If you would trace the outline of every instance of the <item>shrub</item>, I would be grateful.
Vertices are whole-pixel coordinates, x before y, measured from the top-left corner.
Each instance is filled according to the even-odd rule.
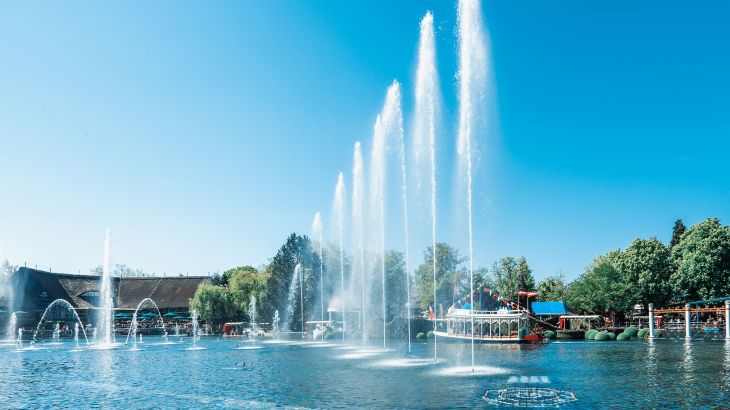
[[[595,334],[594,339],[594,340],[599,341],[610,341],[611,339],[608,333],[606,332],[599,332]]]

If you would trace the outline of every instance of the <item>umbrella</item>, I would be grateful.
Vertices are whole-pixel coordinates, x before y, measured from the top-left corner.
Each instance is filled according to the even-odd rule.
[[[174,312],[169,312],[164,315],[166,317],[178,317],[178,314]]]
[[[131,318],[132,316],[126,313],[118,313],[113,316],[116,318]]]
[[[158,315],[154,313],[149,312],[141,315],[142,318],[154,318],[158,317]]]

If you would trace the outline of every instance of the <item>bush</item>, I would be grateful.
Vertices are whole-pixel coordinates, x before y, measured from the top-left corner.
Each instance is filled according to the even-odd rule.
[[[612,332],[609,332],[608,334],[611,340],[616,340],[617,338],[616,334]]]
[[[598,333],[595,329],[589,329],[585,334],[585,339],[590,340],[594,340],[595,335]]]
[[[599,341],[610,341],[611,339],[608,333],[606,332],[599,332],[595,334],[594,339],[594,340]]]
[[[630,340],[631,336],[624,332],[623,332],[617,336],[616,339],[618,341],[625,341]]]
[[[434,333],[433,331],[429,331],[426,333],[426,337],[428,338],[432,338],[434,337]]]
[[[642,328],[644,329],[640,329],[637,334],[637,337],[641,339],[642,338],[646,337],[647,333],[648,333],[648,329]]]
[[[551,339],[555,339],[556,335],[555,332],[551,331],[552,330],[548,330],[544,332],[544,336],[548,339],[553,340]]]
[[[420,333],[417,333],[416,338],[417,340],[421,340],[426,339],[427,335],[422,332],[418,332]]]
[[[638,334],[638,330],[636,327],[632,326],[629,327],[624,330],[624,331],[628,336],[633,337],[637,335]]]

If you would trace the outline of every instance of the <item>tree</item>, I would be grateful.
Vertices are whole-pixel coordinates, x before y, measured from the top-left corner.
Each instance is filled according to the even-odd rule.
[[[517,260],[513,257],[508,256],[501,259],[493,265],[492,271],[494,278],[497,291],[503,296],[514,295],[520,290],[534,290],[535,284],[535,280],[531,269],[523,256]]]
[[[550,276],[539,282],[537,284],[536,288],[539,293],[538,298],[542,301],[560,301],[564,300],[567,288],[564,279],[562,275],[553,275],[555,276]]]
[[[319,317],[320,307],[318,298],[319,280],[319,269],[320,263],[319,255],[313,248],[309,238],[292,233],[273,258],[266,268],[263,274],[266,289],[262,296],[259,311],[261,317],[269,318],[273,317],[274,311],[278,309],[283,318],[289,303],[289,288],[292,283],[294,270],[297,264],[301,264],[303,271],[303,288],[304,302],[303,306],[305,318],[314,316]],[[301,322],[298,315],[294,315],[297,319],[293,317],[288,318],[289,322],[281,324],[284,329],[288,326],[292,330],[301,330]],[[301,312],[300,299],[296,298],[293,302],[292,311]]]
[[[669,249],[661,242],[655,238],[649,239],[635,239],[623,254],[616,265],[622,276],[622,281],[626,286],[625,295],[634,298],[636,303],[640,302],[653,303],[658,306],[663,306],[672,295],[669,279],[673,271],[673,265]]]
[[[227,270],[222,276],[228,278],[228,289],[232,306],[232,310],[246,319],[250,313],[248,309],[252,295],[261,301],[264,291],[265,285],[265,277],[255,268],[248,265]]]
[[[128,277],[149,277],[154,275],[146,272],[141,269],[137,268],[132,268],[124,264],[115,264],[112,271],[112,276],[117,277],[123,278]],[[90,269],[90,273],[101,276],[103,273],[103,268],[102,264]]]
[[[706,299],[730,295],[730,227],[721,225],[719,219],[711,218],[690,227],[676,246],[671,251],[672,258],[677,268],[670,277],[669,281],[675,293],[682,295],[686,300]]]
[[[386,280],[386,299],[388,320],[392,320],[395,317],[405,317],[405,309],[407,298],[405,264],[404,253],[396,250],[391,250],[386,252],[385,262]]]
[[[199,286],[190,302],[190,309],[196,311],[200,318],[210,321],[215,324],[218,324],[230,317],[232,304],[230,298],[227,288],[220,286],[212,285],[203,283]]]
[[[686,227],[681,219],[677,219],[674,224],[672,236],[669,247],[670,250],[674,248],[678,244],[681,242],[682,236],[686,231]]]
[[[631,309],[635,302],[634,297],[627,292],[627,287],[618,266],[623,256],[619,249],[598,257],[586,268],[585,272],[569,285],[566,294],[566,301],[569,306],[583,312],[590,312],[602,314],[622,315]]]
[[[529,291],[535,289],[535,279],[532,274],[532,270],[527,263],[525,257],[520,257],[517,262],[517,278],[518,290],[524,290]]]
[[[437,301],[436,305],[441,304],[451,305],[455,297],[455,290],[457,282],[463,282],[464,278],[468,279],[463,265],[465,258],[461,257],[457,249],[445,243],[436,243],[436,297]],[[428,247],[424,252],[424,262],[415,270],[416,287],[415,287],[417,299],[423,309],[434,304],[434,279],[433,270],[434,252],[433,247]]]

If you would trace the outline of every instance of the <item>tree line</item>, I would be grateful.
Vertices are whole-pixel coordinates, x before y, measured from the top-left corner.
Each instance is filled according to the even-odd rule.
[[[678,301],[703,299],[730,295],[730,228],[712,217],[687,229],[680,219],[676,221],[671,241],[667,246],[655,238],[634,240],[626,250],[616,249],[596,258],[575,280],[568,282],[560,275],[552,275],[537,283],[525,257],[503,257],[489,268],[480,267],[473,269],[474,291],[480,293],[475,299],[475,309],[487,305],[483,293],[508,297],[522,290],[539,292],[538,300],[552,301],[563,300],[572,311],[616,316],[628,313],[636,303],[653,303],[659,307]],[[340,290],[339,249],[331,244],[322,250],[322,261],[317,245],[306,236],[291,234],[269,263],[259,268],[243,265],[213,276],[211,282],[200,286],[191,302],[191,308],[197,310],[202,318],[215,323],[248,318],[251,295],[257,298],[257,314],[261,322],[269,322],[277,309],[283,321],[282,326],[301,331],[301,310],[305,320],[319,320],[323,301],[325,307]],[[454,246],[437,242],[435,251],[431,246],[424,250],[422,261],[411,274],[411,307],[420,311],[466,303],[470,300],[470,279],[465,259]],[[403,317],[407,307],[404,253],[391,249],[385,253],[387,320]],[[302,267],[302,300],[298,297],[289,299],[296,264]],[[368,295],[369,304],[376,308],[367,316],[381,318],[382,295],[376,290]],[[350,256],[345,255],[345,280],[361,287]],[[369,275],[368,289],[379,289],[382,285],[379,275]],[[436,260],[435,290],[438,306],[434,306],[434,256]],[[320,278],[326,285],[320,300]],[[294,313],[287,317],[287,305]]]

